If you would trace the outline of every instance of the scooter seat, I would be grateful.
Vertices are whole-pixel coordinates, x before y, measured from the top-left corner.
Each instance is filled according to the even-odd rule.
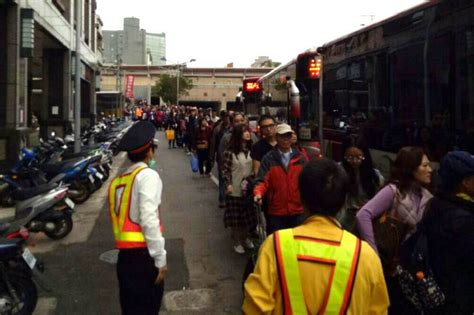
[[[5,249],[11,247],[18,247],[24,240],[19,238],[7,239],[4,238],[0,239],[0,247],[1,249]]]
[[[84,160],[84,158],[74,158],[76,159],[65,160],[60,162],[50,163],[46,164],[41,167],[43,171],[49,174],[56,174],[61,173],[65,170],[69,168],[71,168],[78,162],[82,160]]]
[[[54,189],[58,186],[56,183],[50,183],[31,188],[21,188],[14,190],[11,194],[13,199],[19,201],[23,201],[32,198],[36,196],[50,191]]]
[[[86,158],[91,155],[88,149],[87,151],[83,151],[76,153],[63,153],[62,157],[65,159],[70,160],[68,159]]]

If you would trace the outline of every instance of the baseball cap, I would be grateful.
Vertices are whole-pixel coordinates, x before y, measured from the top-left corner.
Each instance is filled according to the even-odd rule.
[[[290,133],[294,133],[294,132],[289,125],[285,123],[280,123],[276,128],[276,133],[281,135],[284,134]]]

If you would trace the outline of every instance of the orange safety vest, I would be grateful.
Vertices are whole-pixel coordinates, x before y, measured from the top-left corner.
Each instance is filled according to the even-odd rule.
[[[300,273],[298,265],[298,261],[306,261],[317,262],[332,265],[333,270],[329,285],[329,289],[322,308],[317,314],[346,314],[349,305],[360,252],[360,240],[349,232],[343,231],[341,243],[312,238],[295,236],[294,237],[292,228],[278,231],[274,233],[276,255],[284,307],[284,314],[304,315],[309,314],[304,298],[301,282]]]
[[[130,173],[124,174],[114,179],[109,188],[109,208],[115,241],[115,245],[116,249],[146,248],[146,242],[140,225],[130,220],[130,208],[132,189],[136,175],[147,167],[143,166],[144,167],[138,167]],[[160,219],[160,228],[162,231],[161,221]]]

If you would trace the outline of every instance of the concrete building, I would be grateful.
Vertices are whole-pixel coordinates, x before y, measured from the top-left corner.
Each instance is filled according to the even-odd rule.
[[[181,76],[192,79],[193,86],[188,95],[180,95],[180,104],[204,107],[211,107],[217,110],[221,109],[234,108],[237,94],[242,86],[243,79],[247,77],[260,77],[272,70],[272,68],[186,68],[181,69]],[[148,90],[159,80],[160,75],[167,74],[174,76],[178,73],[175,66],[125,66],[121,67],[123,82],[120,83],[123,88],[125,85],[125,77],[130,75],[134,76],[134,86],[133,90],[135,99],[146,99]],[[116,72],[111,69],[101,71],[102,78],[101,89],[104,93],[107,91],[115,91],[117,86],[116,79]]]
[[[268,63],[270,62],[271,64],[271,58],[270,60],[269,56],[259,56],[258,58],[254,60],[254,61],[251,65],[252,68],[258,68],[263,67]]]
[[[140,21],[138,18],[130,17],[124,19],[124,25],[123,30],[111,30],[113,31],[104,30],[104,43],[105,47],[104,54],[104,63],[113,64],[138,65],[146,65],[148,59],[147,52],[149,51],[151,55],[152,64],[157,65],[161,65],[165,63],[161,59],[166,57],[166,37],[165,33],[146,33],[146,31],[140,28]]]
[[[53,129],[59,134],[72,127],[74,111],[74,101],[75,38],[74,0],[37,0],[33,1],[21,0],[0,0],[0,166],[7,166],[17,159],[20,147],[38,144],[40,134],[44,136]],[[81,93],[82,118],[86,120],[93,119],[95,112],[95,102],[96,78],[99,68],[102,37],[98,32],[102,25],[96,14],[96,0],[83,0],[83,14],[81,50]]]
[[[146,33],[146,43],[147,53],[149,50],[151,57],[151,65],[166,65],[166,59],[163,60],[163,58],[166,58],[166,37],[165,33],[161,33],[157,34],[153,33]]]

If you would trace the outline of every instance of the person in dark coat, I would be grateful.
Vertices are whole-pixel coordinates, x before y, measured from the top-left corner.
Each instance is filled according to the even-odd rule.
[[[455,151],[447,154],[441,163],[439,173],[442,181],[440,192],[433,198],[422,222],[428,237],[429,263],[436,279],[446,297],[445,305],[426,313],[430,314],[474,314],[474,158],[470,153],[462,151]]]

